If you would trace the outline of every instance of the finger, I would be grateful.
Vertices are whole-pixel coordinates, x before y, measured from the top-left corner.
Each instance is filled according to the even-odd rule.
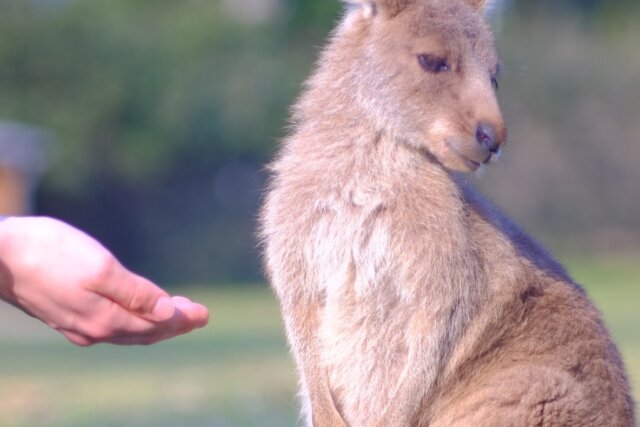
[[[116,335],[110,338],[107,342],[122,345],[146,345],[169,339],[179,335],[186,334],[197,328],[204,327],[208,322],[209,314],[207,309],[200,304],[194,303],[183,297],[173,297],[172,300],[176,305],[176,309],[173,317],[166,321],[156,324],[154,328],[149,329],[147,333],[133,334],[129,333]]]
[[[165,327],[163,321],[150,321],[134,314],[115,302],[101,296],[93,295],[100,300],[86,305],[92,308],[77,313],[74,320],[70,325],[59,328],[73,342],[79,345],[83,345],[82,337],[86,338],[90,343],[110,342],[115,338],[123,336],[130,336],[136,338],[156,334]]]
[[[67,340],[76,345],[83,347],[91,346],[96,342],[84,336],[74,332],[67,330],[62,329],[58,329],[59,332],[64,335]]]
[[[102,283],[95,284],[93,291],[113,301],[128,311],[146,319],[154,321],[161,321],[169,319],[174,315],[175,307],[168,294],[163,290],[147,279],[130,272],[120,265],[116,265],[114,273],[106,276],[108,278]]]
[[[173,296],[172,300],[177,310],[181,312],[185,318],[186,322],[193,325],[198,328],[206,326],[209,320],[209,312],[207,308],[201,304],[193,302],[187,298],[182,296]]]

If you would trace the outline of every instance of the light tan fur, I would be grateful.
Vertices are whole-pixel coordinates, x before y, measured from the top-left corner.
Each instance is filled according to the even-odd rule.
[[[272,167],[273,177],[260,219],[268,276],[280,302],[290,345],[299,370],[303,411],[310,426],[633,426],[633,406],[621,359],[598,314],[585,295],[556,262],[468,184],[461,172],[470,171],[489,161],[495,152],[480,144],[476,134],[479,123],[491,125],[499,149],[507,135],[491,81],[499,69],[492,35],[482,18],[483,0],[379,0],[351,2],[294,110],[293,127]],[[430,73],[417,58],[422,55],[445,60],[448,69]]]

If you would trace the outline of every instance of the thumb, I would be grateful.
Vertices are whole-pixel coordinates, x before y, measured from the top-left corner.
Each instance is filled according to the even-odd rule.
[[[147,279],[130,272],[123,267],[119,266],[119,272],[111,275],[108,280],[101,284],[96,285],[94,291],[118,304],[130,312],[140,317],[153,321],[163,321],[169,319],[174,315],[175,309],[174,304],[169,295],[156,285]]]

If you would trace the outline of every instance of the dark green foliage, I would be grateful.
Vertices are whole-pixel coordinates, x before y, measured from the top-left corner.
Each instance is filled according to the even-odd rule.
[[[4,0],[0,6],[0,118],[38,123],[51,129],[58,139],[57,159],[40,192],[39,211],[66,219],[92,232],[129,264],[165,279],[252,278],[259,276],[253,239],[253,219],[264,177],[259,171],[283,133],[287,110],[315,55],[309,37],[322,37],[339,11],[336,2],[293,2],[282,9],[286,15],[263,24],[248,25],[226,13],[220,2],[193,1],[44,1]]]

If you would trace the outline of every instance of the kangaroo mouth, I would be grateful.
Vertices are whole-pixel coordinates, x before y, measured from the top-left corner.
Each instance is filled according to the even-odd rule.
[[[486,157],[482,160],[478,160],[471,157],[462,153],[456,145],[454,141],[446,141],[447,145],[452,151],[471,171],[475,171],[484,165],[488,164],[492,159],[498,152],[495,153],[487,151],[486,153],[481,153],[478,151],[486,151],[484,150],[478,150],[477,154],[480,156],[481,154],[485,154]]]
[[[475,170],[481,167],[482,165],[482,163],[477,162],[473,160],[467,158],[463,156],[460,156],[461,158],[466,164],[470,169]]]

